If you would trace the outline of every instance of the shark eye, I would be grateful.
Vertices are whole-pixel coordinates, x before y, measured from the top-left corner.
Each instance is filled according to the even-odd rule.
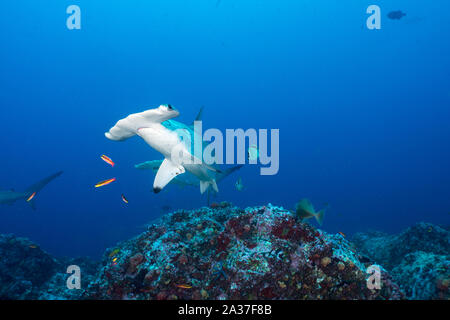
[[[173,110],[173,108],[169,103],[167,106],[169,110]]]

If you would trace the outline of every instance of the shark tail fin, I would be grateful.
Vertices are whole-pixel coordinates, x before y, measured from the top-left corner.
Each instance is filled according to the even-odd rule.
[[[214,191],[217,192],[219,191],[218,188],[216,181],[213,179],[214,180],[204,181],[200,180],[200,191],[202,195],[205,191],[209,190],[210,185]]]
[[[62,171],[60,171],[47,177],[34,184],[26,189],[25,191],[30,197],[35,191],[36,193],[42,190],[46,185],[59,176],[64,172]]]
[[[36,210],[35,200],[34,198],[37,193],[43,189],[46,185],[59,176],[64,172],[60,171],[47,177],[43,179],[29,187],[25,190],[26,198],[26,200],[30,205],[33,210]]]
[[[326,210],[327,209],[323,209],[319,211],[315,216],[316,219],[320,226],[323,224],[324,215]]]
[[[223,172],[217,174],[216,177],[217,182],[219,182],[221,181],[229,175],[243,167],[243,165],[237,165],[223,171]]]

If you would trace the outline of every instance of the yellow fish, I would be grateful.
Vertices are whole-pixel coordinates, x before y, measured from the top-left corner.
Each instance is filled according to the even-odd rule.
[[[114,178],[106,180],[100,182],[95,185],[95,188],[101,187],[109,184],[115,181],[116,179],[117,178]]]
[[[186,284],[183,284],[179,285],[175,285],[179,288],[186,289],[190,289],[193,287],[191,286]]]
[[[114,167],[115,163],[111,160],[113,159],[111,159],[105,155],[103,155],[102,154],[101,159],[104,161],[109,164],[113,167]]]
[[[29,202],[35,197],[36,193],[37,192],[33,192],[30,196],[26,201]]]

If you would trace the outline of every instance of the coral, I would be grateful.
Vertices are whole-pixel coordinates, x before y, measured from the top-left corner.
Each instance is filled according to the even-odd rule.
[[[93,276],[97,271],[97,265],[93,262],[86,258],[79,258],[75,259],[63,258],[58,259],[53,257],[39,247],[39,246],[27,239],[8,234],[9,235],[0,235],[0,300],[37,299],[55,300],[68,299],[77,299],[81,298],[82,290],[71,290],[67,289],[66,282],[68,275],[66,271],[67,266],[75,264],[80,266],[82,273],[81,282],[83,287],[87,287],[87,284],[93,280]]]
[[[422,222],[415,225],[409,228],[398,235],[389,235],[378,232],[359,233],[354,236],[352,240],[358,249],[371,260],[383,265],[389,271],[396,283],[400,285],[405,294],[408,299],[449,299],[450,295],[448,287],[448,283],[450,278],[450,272],[449,268],[450,264],[450,233],[448,229]]]
[[[116,249],[109,249],[104,255],[101,268],[95,280],[90,284],[83,297],[89,299],[242,299],[398,299],[404,296],[385,269],[381,271],[382,290],[368,290],[366,281],[369,275],[365,272],[368,265],[361,261],[350,243],[340,235],[330,235],[300,221],[289,211],[269,204],[268,206],[247,208],[243,210],[230,205],[209,207],[189,211],[181,210],[165,215],[158,224],[150,225],[145,232],[132,239],[117,245]]]
[[[393,268],[392,273],[395,278],[402,288],[409,299],[421,300],[438,299],[450,300],[450,293],[448,285],[450,278],[450,262],[447,256],[434,254],[421,251],[417,251],[406,255],[400,264]]]
[[[37,298],[40,289],[51,278],[58,268],[58,262],[38,246],[27,239],[23,238],[19,238],[12,235],[0,235],[0,295],[0,299],[33,299]]]
[[[450,246],[450,232],[447,230],[429,223],[421,222],[409,228],[398,235],[389,235],[379,232],[358,233],[351,239],[358,249],[372,259],[382,264],[389,270],[400,263],[404,256],[415,251],[421,251],[444,255],[448,255]]]

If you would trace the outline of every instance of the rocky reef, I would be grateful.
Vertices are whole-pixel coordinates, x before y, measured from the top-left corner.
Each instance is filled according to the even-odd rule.
[[[28,239],[7,235],[0,235],[0,299],[59,299],[195,299],[362,299],[449,299],[449,258],[450,238],[448,229],[421,222],[397,235],[389,235],[378,232],[357,233],[349,242],[342,234],[330,234],[301,221],[293,212],[271,205],[240,209],[225,201],[194,210],[180,210],[166,214],[157,222],[148,225],[145,232],[106,251],[100,264],[85,258],[54,258]],[[82,271],[81,290],[67,289],[66,282],[69,276],[66,272],[69,265],[78,265]],[[368,270],[375,265],[380,272],[380,289],[369,286],[372,276]]]
[[[87,299],[302,299],[401,299],[404,295],[386,270],[381,267],[381,290],[369,289],[366,282],[369,276],[365,269],[372,263],[358,254],[350,243],[340,234],[334,235],[326,233],[298,220],[296,216],[287,210],[272,205],[242,209],[223,204],[189,211],[181,210],[164,215],[159,223],[149,225],[145,232],[108,250],[103,257],[102,266],[95,280],[91,282],[83,297]]]
[[[390,235],[379,232],[358,233],[352,239],[359,251],[377,263],[381,264],[389,271],[393,278],[401,287],[408,299],[418,299],[422,300],[437,299],[450,299],[450,234],[449,230],[444,228],[427,223],[419,223],[396,235]]]
[[[68,265],[79,265],[84,274],[81,278],[82,287],[86,287],[88,283],[92,281],[95,274],[98,268],[97,264],[87,258],[58,258],[53,257],[43,250],[36,244],[25,238],[16,237],[10,234],[0,236],[0,300],[54,300],[77,299],[81,298],[82,290],[71,290],[67,289],[66,282],[69,275],[65,272]]]

